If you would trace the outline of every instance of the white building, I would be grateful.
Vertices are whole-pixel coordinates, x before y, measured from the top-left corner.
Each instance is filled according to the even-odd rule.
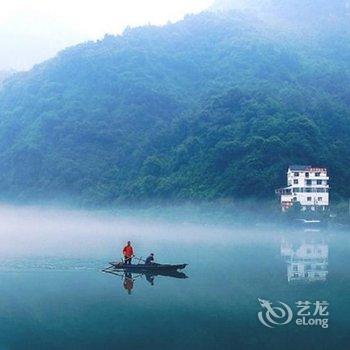
[[[299,202],[302,210],[326,210],[329,204],[329,179],[326,168],[318,168],[310,166],[293,165],[289,167],[287,174],[287,187],[275,191],[280,195],[282,210],[285,210],[293,206],[295,203]]]
[[[288,282],[307,282],[326,281],[328,273],[328,245],[324,242],[304,242],[295,248],[293,245],[286,241],[281,243],[281,255],[287,263],[287,274]]]

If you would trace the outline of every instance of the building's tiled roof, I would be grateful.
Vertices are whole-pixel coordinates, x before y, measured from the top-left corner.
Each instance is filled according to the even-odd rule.
[[[289,165],[289,169],[292,171],[305,171],[311,168],[311,165],[291,165],[290,167]]]

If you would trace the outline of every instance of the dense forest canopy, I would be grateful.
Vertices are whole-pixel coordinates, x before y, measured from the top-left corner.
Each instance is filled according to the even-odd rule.
[[[12,70],[7,71],[9,70],[0,70],[0,87],[2,83],[12,75],[16,72]]]
[[[346,1],[309,0],[305,1],[283,0],[260,1],[260,7],[250,6],[243,10],[218,3],[209,11],[187,17],[182,21],[161,27],[149,26],[126,30],[122,36],[108,35],[98,42],[88,42],[65,50],[52,59],[34,67],[31,71],[16,74],[4,82],[0,91],[0,195],[12,198],[57,198],[61,196],[78,197],[92,203],[109,203],[126,200],[169,199],[203,199],[257,197],[269,198],[274,196],[274,189],[285,184],[286,171],[289,164],[310,164],[329,167],[333,195],[340,198],[350,196],[350,75],[350,40]]]

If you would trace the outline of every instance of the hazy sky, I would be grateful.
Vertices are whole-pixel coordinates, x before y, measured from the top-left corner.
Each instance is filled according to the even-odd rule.
[[[53,56],[58,51],[66,47],[83,41],[101,38],[106,33],[121,33],[126,26],[136,26],[149,23],[154,24],[163,24],[169,21],[175,21],[180,19],[187,13],[197,13],[209,7],[213,0],[0,0],[0,70],[14,69],[19,70],[28,69],[34,64]]]

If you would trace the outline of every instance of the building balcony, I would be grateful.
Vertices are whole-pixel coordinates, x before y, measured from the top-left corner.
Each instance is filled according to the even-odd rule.
[[[276,189],[275,192],[278,195],[292,195],[292,186],[288,186],[288,187]]]
[[[311,186],[307,187],[293,187],[284,189],[276,190],[276,193],[280,195],[294,195],[302,193],[316,193],[325,194],[329,193],[329,187],[319,186],[317,187]]]
[[[322,188],[327,189],[325,188],[329,188],[331,187],[327,184],[328,185],[320,184],[313,184],[309,185],[301,184],[294,184],[289,186],[290,187],[292,191],[297,188]]]
[[[329,177],[327,176],[319,176],[311,175],[313,176],[305,177],[305,179],[316,180],[329,180]]]

